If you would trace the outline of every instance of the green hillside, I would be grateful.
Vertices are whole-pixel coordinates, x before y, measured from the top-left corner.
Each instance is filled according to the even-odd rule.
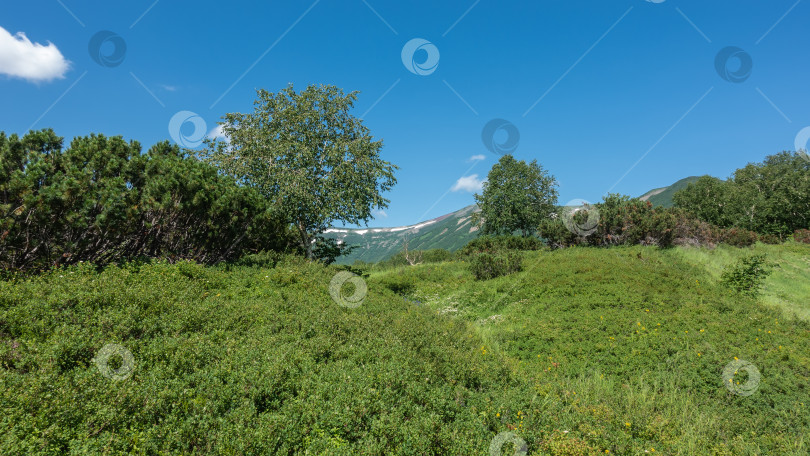
[[[409,249],[416,250],[425,250],[438,248],[454,251],[462,247],[478,235],[476,228],[471,225],[470,218],[473,212],[477,210],[477,206],[471,205],[452,213],[421,223],[404,227],[388,228],[342,229],[333,228],[324,233],[325,237],[333,238],[358,248],[349,254],[338,258],[338,264],[351,264],[357,259],[371,263],[378,262],[395,254],[401,250],[406,239],[409,243]]]
[[[107,268],[100,273],[88,265],[55,270],[31,279],[0,282],[0,454],[192,454],[447,455],[516,454],[509,442],[496,454],[492,446],[509,439],[532,455],[650,454],[717,455],[807,455],[810,446],[810,325],[807,321],[809,245],[791,244],[743,249],[724,247],[715,250],[649,247],[581,248],[526,252],[523,272],[484,281],[475,280],[464,261],[375,270],[366,278],[330,297],[330,284],[340,270],[289,256],[276,265],[248,267],[160,263]],[[766,283],[768,301],[734,295],[717,283],[717,270],[749,253],[765,253],[781,266]],[[111,343],[120,346],[120,354],[110,357],[101,349]],[[367,289],[357,304],[348,306],[345,297]]]
[[[697,181],[700,178],[697,176],[692,176],[680,180],[669,186],[651,190],[638,198],[645,201],[650,201],[655,206],[672,207],[673,205],[672,196],[678,191],[686,187],[690,183]]]

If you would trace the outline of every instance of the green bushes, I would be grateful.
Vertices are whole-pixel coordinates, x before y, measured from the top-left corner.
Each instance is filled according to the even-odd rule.
[[[756,243],[758,239],[758,235],[755,232],[735,227],[724,231],[723,236],[723,242],[736,247],[748,247]]]
[[[793,233],[793,237],[794,241],[802,243],[810,243],[810,229],[799,229],[801,230],[797,230]]]
[[[482,236],[474,239],[465,245],[457,254],[464,256],[482,252],[495,252],[503,250],[538,250],[544,247],[542,240],[534,237],[524,236],[499,235],[497,236]]]
[[[727,267],[723,272],[721,278],[721,282],[728,287],[743,294],[754,296],[758,293],[764,281],[771,272],[770,268],[771,266],[766,260],[766,255],[752,255],[740,259],[733,265]]]
[[[437,248],[422,251],[418,250],[409,251],[408,255],[412,260],[416,259],[415,262],[428,263],[437,263],[451,260],[454,256],[449,250]],[[382,268],[386,268],[410,265],[404,251],[400,251],[391,257],[378,263],[378,266]]]
[[[512,250],[508,250],[491,253],[479,253],[474,255],[470,262],[470,270],[477,280],[486,280],[501,276],[507,275],[514,272],[518,272],[522,270],[522,261],[523,257],[521,252]]]
[[[0,269],[34,270],[86,261],[102,265],[140,257],[185,258],[207,263],[236,259],[246,252],[262,250],[284,250],[290,241],[285,224],[273,213],[265,200],[256,192],[237,185],[233,180],[219,175],[215,168],[185,155],[178,147],[162,141],[142,155],[140,143],[101,135],[76,138],[63,150],[63,139],[50,130],[29,133],[22,137],[0,133]]]
[[[565,225],[564,217],[543,220],[538,229],[539,233],[552,248],[586,244],[596,246],[633,245],[652,245],[666,248],[675,245],[712,245],[719,240],[719,230],[690,216],[686,211],[672,208],[654,207],[650,202],[642,201],[625,195],[611,194],[603,198],[603,202],[592,205],[590,209],[598,213],[594,227],[589,227],[583,216],[586,211],[578,211],[571,219],[569,223],[578,225],[583,228],[579,234],[575,234],[576,230]],[[558,213],[572,210],[569,208],[559,208]]]
[[[464,322],[452,321],[397,299],[381,287],[370,287],[361,307],[348,309],[333,302],[327,289],[336,269],[287,257],[273,269],[208,267],[160,262],[140,266],[138,273],[113,265],[100,272],[88,267],[71,266],[22,281],[0,283],[0,454],[410,454],[484,454],[492,438],[505,427],[495,416],[496,412],[532,409],[532,387],[517,376],[494,354],[480,352],[480,341]],[[105,376],[93,360],[107,344],[118,344],[132,354],[134,368],[128,378],[117,380]],[[544,414],[533,413],[524,426],[538,429]],[[107,367],[116,368],[125,358],[114,356]],[[536,433],[525,437],[535,443],[542,437]]]

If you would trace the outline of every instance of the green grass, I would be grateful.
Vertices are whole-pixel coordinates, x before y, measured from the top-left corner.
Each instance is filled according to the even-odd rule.
[[[715,249],[679,249],[675,251],[682,259],[705,269],[713,280],[719,280],[724,268],[741,257],[754,254],[765,254],[767,258],[775,267],[765,283],[761,295],[760,302],[784,310],[787,318],[799,318],[810,322],[810,248],[807,244],[791,243],[780,245],[770,245],[758,243],[750,248],[738,248],[722,245]]]
[[[734,295],[717,283],[722,267],[749,251],[723,248],[712,251],[634,247],[526,252],[522,272],[476,282],[463,261],[373,270],[366,280],[369,293],[358,308],[339,307],[329,294],[329,283],[339,269],[287,258],[274,268],[206,268],[190,264],[156,264],[94,271],[86,267],[55,271],[33,279],[0,282],[0,454],[489,454],[489,445],[500,432],[512,432],[526,442],[531,455],[636,454],[696,455],[809,454],[810,322],[786,312],[806,304],[803,259],[810,255],[810,246],[755,246],[781,265],[768,279],[761,300]],[[103,376],[92,360],[110,342],[131,350],[135,365],[130,377],[118,381]],[[735,357],[755,364],[762,378],[751,396],[734,395],[725,387],[721,372]],[[746,373],[740,370],[731,384],[746,383]]]
[[[544,424],[601,451],[607,449],[616,454],[642,454],[653,449],[664,454],[808,454],[808,375],[810,371],[810,326],[804,321],[787,317],[781,309],[733,294],[716,283],[721,266],[748,252],[737,250],[706,252],[632,247],[607,249],[574,248],[551,252],[528,252],[522,273],[486,281],[474,281],[461,262],[394,270],[372,276],[371,281],[381,283],[394,277],[418,284],[410,295],[442,315],[463,320],[477,328],[488,350],[506,357],[526,381],[530,381],[552,415],[545,417]],[[722,369],[736,357],[752,362],[763,375],[757,391],[751,396],[732,395],[724,386]],[[773,253],[774,257],[791,259],[810,253],[808,246],[758,246]],[[803,296],[804,284],[782,288],[784,303]],[[702,263],[688,260],[705,256],[712,258],[719,270],[707,273]],[[772,291],[784,280],[775,273],[765,288]]]

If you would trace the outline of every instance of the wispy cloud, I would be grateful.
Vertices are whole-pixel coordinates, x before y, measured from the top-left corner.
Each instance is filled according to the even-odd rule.
[[[459,178],[451,189],[452,192],[462,191],[471,192],[480,191],[482,188],[483,180],[478,179],[478,174],[474,174],[472,175]]]
[[[478,154],[470,157],[467,161],[467,162],[471,162],[485,160],[486,156],[482,154]]]
[[[64,78],[70,66],[70,62],[66,60],[54,43],[49,42],[45,45],[31,42],[22,31],[12,36],[5,28],[0,27],[0,74],[24,79],[31,82],[51,81]]]
[[[375,218],[387,218],[388,216],[388,214],[383,210],[376,210],[372,211],[372,213]]]
[[[163,84],[160,84],[160,86],[163,90],[171,92],[174,92],[178,90],[179,89],[175,86]]]

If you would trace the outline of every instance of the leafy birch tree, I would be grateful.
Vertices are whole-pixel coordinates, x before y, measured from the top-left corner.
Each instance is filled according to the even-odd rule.
[[[519,230],[524,237],[534,233],[542,220],[555,210],[558,195],[556,179],[534,160],[528,164],[524,161],[517,161],[510,155],[504,155],[490,170],[481,195],[475,193],[474,197],[482,212],[475,214],[475,221],[482,224],[482,234],[508,234]]]
[[[381,159],[382,141],[374,139],[361,120],[351,114],[358,92],[344,93],[342,89],[329,85],[311,85],[299,93],[290,85],[277,93],[258,90],[253,113],[228,113],[220,124],[226,140],[207,140],[201,158],[217,166],[222,172],[235,178],[242,184],[257,189],[296,230],[301,247],[309,258],[314,258],[315,243],[320,234],[336,221],[352,224],[367,223],[373,210],[386,208],[390,201],[382,197],[382,193],[391,189],[396,182],[394,171],[399,168]]]

